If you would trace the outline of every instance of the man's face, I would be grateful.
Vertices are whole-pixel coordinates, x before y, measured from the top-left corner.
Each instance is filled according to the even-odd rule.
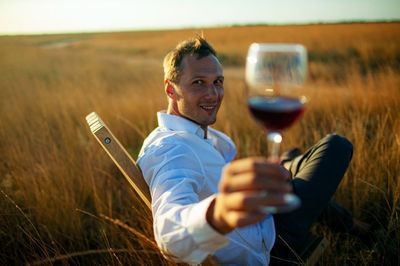
[[[195,122],[204,128],[216,122],[216,117],[224,95],[223,85],[224,79],[221,65],[216,57],[211,55],[198,59],[196,55],[186,55],[182,61],[182,71],[180,79],[178,83],[174,85],[174,95],[172,105],[172,114],[187,118]]]

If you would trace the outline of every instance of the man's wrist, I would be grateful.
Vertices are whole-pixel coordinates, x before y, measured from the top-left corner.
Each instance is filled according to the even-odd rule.
[[[228,225],[220,215],[218,215],[218,211],[216,209],[216,205],[217,197],[212,200],[207,210],[206,215],[206,219],[210,226],[220,233],[222,234],[226,234],[230,233],[233,229]]]

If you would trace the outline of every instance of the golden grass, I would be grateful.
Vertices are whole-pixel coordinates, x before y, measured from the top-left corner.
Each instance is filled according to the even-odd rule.
[[[135,194],[113,164],[91,136],[84,117],[93,110],[101,116],[132,155],[136,157],[143,139],[156,125],[155,112],[166,107],[166,101],[162,91],[162,57],[179,41],[192,36],[200,30],[178,30],[69,35],[0,37],[0,150],[2,158],[0,165],[0,264],[50,264],[56,262],[66,264],[123,264],[168,265],[152,242],[151,214]],[[399,262],[400,244],[400,181],[400,33],[400,23],[295,26],[264,26],[205,29],[204,34],[220,53],[220,59],[224,62],[226,79],[225,100],[215,127],[229,134],[238,146],[238,157],[266,154],[265,135],[249,116],[243,98],[243,65],[248,46],[252,42],[293,42],[306,44],[309,52],[309,78],[305,87],[311,100],[306,113],[299,123],[285,133],[283,148],[295,146],[305,149],[327,133],[336,132],[349,138],[354,143],[355,151],[352,163],[336,195],[336,199],[352,211],[357,218],[374,223],[376,241],[367,245],[354,236],[344,233],[334,233],[322,226],[314,228],[328,237],[332,243],[321,260],[320,265],[369,265],[377,264],[394,265]]]

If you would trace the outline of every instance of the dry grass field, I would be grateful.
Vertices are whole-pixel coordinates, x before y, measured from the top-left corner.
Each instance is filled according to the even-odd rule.
[[[112,33],[0,37],[0,265],[40,264],[121,265],[170,265],[162,258],[153,241],[151,213],[140,201],[129,185],[91,135],[85,120],[87,114],[96,110],[135,159],[144,138],[156,125],[155,111],[166,108],[166,99],[163,94],[162,57],[180,41],[201,31],[188,29],[169,31],[147,31]],[[284,133],[283,149],[295,146],[304,149],[326,134],[333,132],[346,136],[354,145],[354,156],[349,169],[335,197],[358,218],[373,225],[372,240],[366,242],[348,233],[333,231],[321,224],[313,228],[332,242],[320,261],[320,265],[399,265],[400,239],[400,23],[364,24],[311,25],[305,26],[256,26],[204,29],[204,35],[215,47],[224,66],[226,79],[225,100],[215,127],[227,133],[238,146],[238,157],[267,154],[265,135],[249,116],[243,96],[243,67],[248,45],[253,42],[288,42],[305,44],[309,53],[309,76],[304,88],[310,100],[306,113],[297,124]]]

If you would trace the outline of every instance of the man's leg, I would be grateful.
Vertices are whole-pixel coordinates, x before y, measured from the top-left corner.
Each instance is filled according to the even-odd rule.
[[[274,215],[275,224],[277,235],[276,243],[271,254],[279,257],[284,256],[288,252],[287,245],[294,249],[298,249],[305,239],[309,231],[313,224],[323,212],[341,222],[342,227],[352,227],[352,216],[342,207],[336,203],[330,201],[344,175],[352,156],[353,146],[348,140],[335,134],[324,137],[304,154],[295,158],[290,165],[290,170],[294,179],[292,180],[294,192],[301,198],[302,204],[300,208],[290,213]]]

